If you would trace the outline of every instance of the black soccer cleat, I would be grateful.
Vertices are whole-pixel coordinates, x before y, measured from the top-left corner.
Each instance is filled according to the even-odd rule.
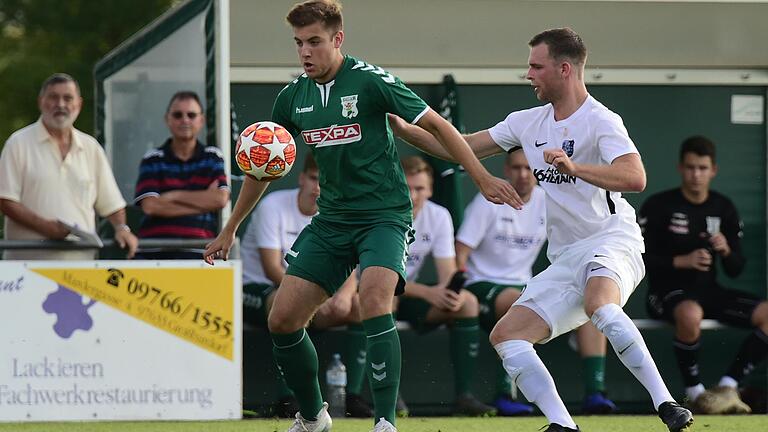
[[[568,428],[556,423],[552,423],[547,426],[547,428],[542,432],[580,432],[580,430],[577,425],[576,429]]]
[[[668,401],[661,404],[658,409],[658,414],[663,423],[667,426],[670,432],[680,432],[688,430],[688,427],[693,424],[694,419],[692,413],[687,409],[673,401]]]
[[[346,396],[346,416],[354,418],[370,418],[374,417],[374,412],[366,400],[358,394],[348,393]]]

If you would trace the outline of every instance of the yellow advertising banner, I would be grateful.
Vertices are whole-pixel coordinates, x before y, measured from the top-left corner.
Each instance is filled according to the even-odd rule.
[[[38,268],[30,270],[82,295],[112,307],[229,360],[233,359],[234,301],[233,296],[234,270],[230,268],[107,268]]]

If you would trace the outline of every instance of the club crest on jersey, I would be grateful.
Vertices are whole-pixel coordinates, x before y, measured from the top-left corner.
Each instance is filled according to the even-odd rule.
[[[562,144],[562,150],[566,153],[568,157],[572,157],[574,150],[574,140],[564,140]]]
[[[348,96],[341,96],[342,116],[350,119],[356,117],[358,113],[357,105],[358,95],[352,95]]]

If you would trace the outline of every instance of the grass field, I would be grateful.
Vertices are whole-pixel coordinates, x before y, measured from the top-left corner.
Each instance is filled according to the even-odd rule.
[[[263,420],[254,420],[211,422],[97,422],[75,423],[0,423],[0,432],[60,432],[64,431],[91,432],[278,432],[286,431],[291,422],[287,420]],[[513,418],[411,418],[399,420],[397,425],[400,432],[517,432],[536,431],[546,424],[544,417]],[[656,416],[619,416],[575,417],[582,431],[589,432],[617,431],[622,432],[663,432],[668,431]],[[726,432],[768,431],[768,416],[762,415],[750,416],[698,416],[691,431]],[[372,421],[343,419],[334,421],[333,432],[370,432]]]

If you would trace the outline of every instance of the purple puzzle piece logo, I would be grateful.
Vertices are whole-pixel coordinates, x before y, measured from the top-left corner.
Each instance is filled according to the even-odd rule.
[[[86,331],[90,330],[93,324],[93,320],[88,314],[88,309],[97,302],[93,299],[87,304],[83,304],[83,299],[81,295],[59,284],[56,292],[50,293],[42,306],[45,312],[57,315],[57,320],[53,327],[56,334],[65,339],[69,338],[76,330],[80,329]]]

